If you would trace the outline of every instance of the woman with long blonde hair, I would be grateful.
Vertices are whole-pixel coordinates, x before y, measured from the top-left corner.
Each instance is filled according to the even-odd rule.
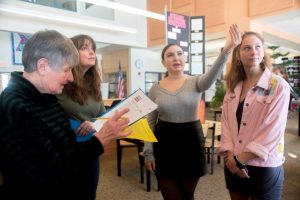
[[[254,32],[245,32],[242,37],[242,41],[233,51],[231,68],[227,77],[227,92],[224,98],[223,104],[221,121],[222,127],[221,147],[220,152],[224,156],[225,164],[225,177],[226,185],[232,200],[265,200],[269,199],[276,200],[280,199],[283,185],[284,175],[283,162],[284,164],[284,135],[287,118],[290,88],[289,84],[282,78],[272,73],[272,66],[270,57],[266,53],[264,47],[264,40],[260,35]]]

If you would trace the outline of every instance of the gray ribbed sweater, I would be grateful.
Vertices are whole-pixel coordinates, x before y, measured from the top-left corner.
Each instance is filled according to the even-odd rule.
[[[208,89],[216,80],[220,75],[227,61],[229,54],[227,53],[220,53],[220,54],[210,70],[206,73],[202,75],[192,76],[188,76],[181,88],[174,92],[167,91],[163,88],[157,83],[153,85],[149,92],[149,98],[155,102],[158,106],[158,109],[154,111],[147,116],[147,120],[153,132],[158,119],[169,122],[177,123],[190,122],[194,121],[199,120],[198,111],[199,102],[201,98],[203,92]],[[153,159],[153,154],[152,143],[145,143],[144,153],[146,160]]]

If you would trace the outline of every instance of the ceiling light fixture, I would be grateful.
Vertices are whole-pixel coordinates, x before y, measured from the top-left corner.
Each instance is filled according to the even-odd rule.
[[[87,20],[81,20],[77,18],[76,19],[69,17],[69,18],[56,15],[48,13],[35,12],[31,10],[30,11],[21,9],[16,9],[6,8],[2,6],[1,8],[0,6],[0,11],[13,14],[31,17],[35,17],[41,19],[45,19],[51,21],[61,22],[66,23],[78,25],[91,27],[96,28],[105,29],[114,31],[130,33],[132,34],[137,33],[137,29],[131,28],[120,26],[115,26],[117,25],[96,22],[92,22]]]
[[[126,12],[132,14],[144,16],[150,18],[156,19],[161,21],[165,21],[165,16],[157,13],[144,10],[122,4],[113,2],[106,0],[80,0],[80,1],[88,3],[90,3],[101,6],[124,12]]]

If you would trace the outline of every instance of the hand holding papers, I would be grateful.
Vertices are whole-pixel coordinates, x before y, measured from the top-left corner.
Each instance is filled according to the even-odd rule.
[[[143,91],[139,89],[118,104],[110,110],[98,118],[94,123],[95,128],[98,132],[99,131],[105,122],[114,115],[117,110],[121,110],[125,108],[129,108],[129,112],[125,114],[127,115],[126,116],[129,120],[129,125],[132,125],[132,126],[129,127],[130,130],[133,130],[133,133],[128,137],[132,138],[144,140],[146,141],[153,140],[155,141],[156,139],[148,125],[147,121],[143,120],[140,123],[140,121],[134,125],[131,124],[133,124],[134,123],[156,109],[157,105],[153,102],[145,95]],[[149,137],[142,137],[146,132],[148,136],[150,132],[150,140]],[[147,129],[147,125],[148,127],[150,129]]]
[[[76,135],[76,138],[77,142],[83,142],[87,140],[92,137],[95,132],[93,131],[91,132],[86,135],[82,136]],[[69,119],[71,127],[75,132],[77,130],[81,123],[81,122],[71,118]]]

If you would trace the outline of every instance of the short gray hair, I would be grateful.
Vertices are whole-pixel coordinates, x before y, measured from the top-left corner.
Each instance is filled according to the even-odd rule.
[[[36,70],[37,61],[42,58],[46,58],[48,61],[51,68],[55,70],[61,69],[63,65],[69,64],[70,66],[74,66],[78,65],[79,61],[79,57],[78,52],[73,43],[70,39],[65,36],[54,30],[47,30],[43,31],[38,31],[27,41],[23,50],[22,57],[22,62],[24,66],[24,71],[28,72],[32,72]]]

